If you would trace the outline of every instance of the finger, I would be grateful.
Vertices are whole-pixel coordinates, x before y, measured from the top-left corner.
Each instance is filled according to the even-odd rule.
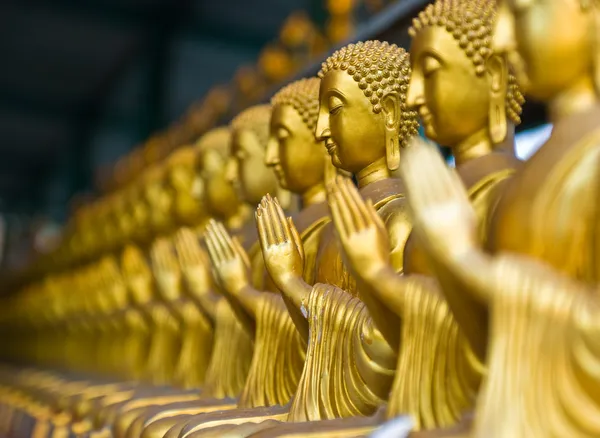
[[[283,243],[285,240],[284,224],[288,224],[286,220],[282,221],[278,206],[268,194],[267,197],[267,204],[270,216],[273,219],[271,224],[276,242],[279,243]],[[286,217],[283,215],[284,219]]]
[[[205,235],[205,244],[209,254],[209,256],[213,265],[218,266],[219,264],[219,260],[213,243],[211,234],[207,231]]]
[[[333,189],[329,196],[329,208],[334,225],[337,231],[340,238],[344,241],[348,236],[349,232],[344,221],[338,204],[337,194],[333,194]]]
[[[262,214],[262,209],[259,205],[255,213],[255,219],[257,226],[260,244],[262,249],[265,250],[267,249],[269,245],[267,233]]]
[[[302,260],[303,262],[305,255],[302,240],[294,223],[292,218],[290,216],[287,221],[288,226],[292,237],[292,239],[291,239],[295,245],[299,253]]]
[[[186,240],[185,245],[186,243],[186,250],[188,251],[188,255],[192,263],[203,263],[202,253],[202,249],[200,243],[200,239],[196,232],[190,230],[187,234]]]
[[[185,240],[185,230],[181,230],[177,233],[175,243],[175,247],[180,264],[184,265],[190,263],[190,259]]]
[[[272,226],[274,219],[271,215],[266,198],[263,198],[263,200],[261,203],[261,214],[263,218],[265,228],[268,242],[269,242],[269,247],[278,243],[275,237],[275,233]]]
[[[248,255],[239,241],[238,237],[233,237],[232,240],[232,246],[237,255],[238,255],[248,270],[250,267],[250,261]]]
[[[232,242],[231,237],[225,228],[222,223],[219,222],[215,224],[215,230],[218,238],[220,242],[225,256],[230,259],[234,258],[236,254]]]
[[[358,208],[355,204],[354,199],[349,192],[349,188],[341,176],[338,180],[339,191],[338,192],[340,210],[347,222],[349,229],[355,232],[365,228],[366,225]]]
[[[283,232],[283,240],[288,242],[292,240],[292,234],[289,223],[288,219],[285,214],[276,197],[274,200],[274,206],[278,217],[278,221],[281,225]]]
[[[353,208],[357,210],[357,217],[360,216],[361,221],[366,225],[371,221],[371,217],[367,206],[364,199],[360,194],[358,190],[354,185],[350,179],[345,178],[344,183],[345,189],[348,196],[352,201]]]
[[[387,229],[382,219],[377,212],[375,208],[371,199],[370,199],[366,202],[365,206],[371,222],[375,224],[380,230],[386,233],[387,233]]]
[[[212,221],[209,226],[210,226],[210,238],[217,255],[219,263],[223,263],[227,259],[228,259],[225,248],[221,239],[220,238],[216,222]]]
[[[354,224],[350,213],[348,207],[346,200],[343,196],[341,192],[341,187],[336,183],[333,187],[332,199],[334,199],[334,202],[337,208],[337,212],[338,222],[344,228],[347,235],[356,232],[356,228]]]

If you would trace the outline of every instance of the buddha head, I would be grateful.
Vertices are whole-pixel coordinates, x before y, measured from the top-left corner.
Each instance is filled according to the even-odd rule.
[[[238,212],[240,201],[235,189],[227,177],[227,164],[230,154],[231,130],[227,127],[220,127],[212,130],[202,136],[195,146],[197,153],[196,164],[200,177],[198,190],[203,193],[203,203],[209,215],[224,220],[234,215]]]
[[[125,243],[129,239],[130,239],[134,230],[133,210],[130,202],[131,200],[129,187],[125,187],[115,193],[114,204],[114,212],[119,238],[119,243],[121,244]]]
[[[321,79],[319,99],[320,105],[316,129],[317,138],[324,141],[334,166],[355,174],[385,157],[389,170],[398,169],[400,147],[405,146],[411,137],[416,134],[418,125],[415,112],[408,109],[406,105],[406,99],[410,74],[409,56],[403,49],[385,42],[368,41],[349,45],[336,52],[323,63],[319,75]]]
[[[245,110],[238,115],[231,123],[232,134],[231,143],[231,154],[228,164],[227,176],[245,202],[251,204],[258,204],[266,193],[275,193],[277,189],[277,182],[273,170],[265,165],[265,155],[269,138],[269,129],[272,110],[270,105],[258,105]]]
[[[271,99],[272,111],[269,140],[265,157],[266,165],[272,168],[281,187],[301,195],[324,182],[325,162],[328,161],[322,142],[316,139],[314,132],[318,115],[319,103],[319,90],[320,80],[316,78],[298,80],[282,89]]]
[[[193,225],[203,214],[204,209],[202,205],[203,194],[202,189],[203,185],[200,181],[200,177],[197,172],[197,149],[192,146],[187,146],[176,149],[169,157],[167,163],[167,180],[174,192],[174,196],[175,212],[179,220],[184,224]]]
[[[142,177],[130,184],[128,195],[132,211],[132,220],[134,225],[133,230],[133,236],[135,240],[146,240],[151,233],[150,212],[149,205],[145,198],[144,182]]]
[[[569,90],[581,92],[587,90],[597,94],[600,88],[600,49],[597,45],[600,40],[599,3],[593,0],[504,0],[500,8],[493,39],[494,50],[501,53],[508,53],[519,83],[526,94],[537,100],[547,102],[552,101]],[[570,104],[564,98],[562,104]]]
[[[425,8],[414,20],[409,32],[413,39],[410,52],[412,71],[407,102],[409,107],[418,111],[426,136],[442,145],[452,147],[487,128],[492,144],[501,144],[506,137],[511,123],[516,124],[520,123],[521,106],[524,100],[516,84],[516,80],[509,72],[505,55],[492,53],[491,40],[496,14],[496,0],[439,0]]]
[[[115,211],[115,194],[113,193],[98,200],[96,215],[94,219],[96,229],[99,230],[99,241],[100,247],[104,250],[110,250],[118,239],[118,226]]]
[[[169,229],[173,224],[172,210],[174,206],[173,199],[173,193],[166,181],[166,166],[158,164],[146,170],[143,176],[143,192],[144,198],[148,205],[149,217],[152,227],[155,232],[163,232]]]

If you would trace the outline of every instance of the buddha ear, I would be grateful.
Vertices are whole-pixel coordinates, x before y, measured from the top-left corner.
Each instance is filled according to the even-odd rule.
[[[507,133],[506,98],[508,83],[508,67],[505,58],[500,55],[494,54],[487,60],[487,72],[490,82],[489,132],[491,140],[496,145],[501,143],[505,140]]]
[[[385,128],[386,159],[388,168],[391,170],[395,170],[399,168],[400,162],[399,128],[401,117],[401,108],[399,96],[395,93],[390,93],[383,96],[380,102],[384,119]]]

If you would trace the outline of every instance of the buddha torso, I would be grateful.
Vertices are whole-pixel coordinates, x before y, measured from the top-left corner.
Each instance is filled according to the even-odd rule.
[[[360,191],[363,198],[372,200],[379,215],[382,219],[389,234],[392,265],[400,274],[403,270],[404,246],[411,229],[403,194],[403,187],[400,179],[388,178],[367,185]],[[315,282],[333,285],[340,288],[354,296],[359,296],[356,283],[342,260],[342,254],[336,241],[335,228],[332,223],[328,223],[322,231],[316,256],[315,275]]]
[[[478,238],[482,244],[487,245],[492,219],[497,206],[506,185],[517,169],[521,169],[521,162],[512,154],[501,152],[496,152],[468,161],[456,169],[468,192],[469,198],[477,216],[478,224]],[[426,259],[425,253],[421,245],[417,241],[412,233],[407,240],[404,254],[405,268],[405,273],[412,274],[433,275]]]
[[[593,262],[597,246],[597,228],[598,190],[600,143],[600,130],[596,128],[600,113],[600,109],[596,108],[585,114],[576,115],[556,125],[549,141],[533,156],[524,165],[507,186],[492,224],[490,239],[490,246],[493,251],[505,251],[527,255],[550,264],[556,269],[574,278],[592,284],[597,284],[600,276],[597,264]]]
[[[472,352],[434,275],[427,262],[424,249],[412,233],[405,247],[405,277],[404,303],[400,316],[403,326],[396,374],[386,414],[389,419],[408,414],[413,416],[415,430],[452,426],[459,420],[466,410],[472,409],[484,369],[480,359]],[[519,165],[519,161],[511,154],[496,152],[469,161],[456,168],[468,191],[470,200],[477,214],[479,237],[484,243],[490,218],[505,183]]]
[[[239,404],[242,407],[249,407],[283,405],[288,402],[297,389],[304,363],[306,346],[295,326],[280,293],[268,274],[264,265],[260,244],[256,242],[251,248],[249,255],[251,259],[253,288],[267,292],[260,295],[260,302],[256,316],[255,349],[251,370]],[[325,202],[309,206],[292,216],[304,246],[305,256],[305,281],[310,284],[314,284],[314,265],[317,253],[320,232],[328,220],[328,209]]]
[[[394,375],[396,356],[373,322],[365,305],[360,299],[356,284],[343,262],[341,253],[335,239],[332,223],[325,225],[320,235],[314,274],[315,284],[307,300],[305,312],[310,326],[307,357],[297,393],[292,404],[289,421],[321,420],[359,415],[370,415],[387,399]],[[390,233],[393,265],[401,272],[404,244],[410,230],[402,195],[403,189],[400,180],[385,179],[370,184],[361,191],[363,197],[371,199]]]
[[[574,125],[567,120],[557,125],[550,140],[530,160],[508,185],[499,206],[491,234],[494,250],[503,252],[494,264],[490,305],[491,323],[490,332],[503,335],[491,337],[488,358],[489,375],[478,401],[475,436],[598,436],[600,432],[600,381],[594,371],[600,364],[598,340],[597,307],[596,293],[600,269],[598,265],[598,204],[600,184],[600,131],[596,126],[598,109],[578,116]]]

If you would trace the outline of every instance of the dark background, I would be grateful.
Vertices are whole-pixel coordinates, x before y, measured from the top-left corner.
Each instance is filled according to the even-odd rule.
[[[31,233],[45,223],[60,224],[66,220],[74,193],[95,194],[99,170],[105,169],[157,131],[163,129],[179,118],[214,85],[230,82],[240,65],[255,63],[262,48],[277,37],[283,23],[293,12],[304,11],[316,26],[324,28],[332,4],[352,0],[2,0],[0,4],[0,224],[8,225],[1,234],[0,248],[6,247],[8,241],[31,240]],[[390,4],[380,12],[365,15],[348,40],[382,39],[409,49],[408,27],[414,15],[426,4],[428,0],[370,0]],[[524,117],[527,129],[540,123],[545,119],[539,107],[528,104]],[[317,59],[300,69],[296,77],[315,75],[322,59]],[[269,90],[276,91],[280,85],[275,83]]]

